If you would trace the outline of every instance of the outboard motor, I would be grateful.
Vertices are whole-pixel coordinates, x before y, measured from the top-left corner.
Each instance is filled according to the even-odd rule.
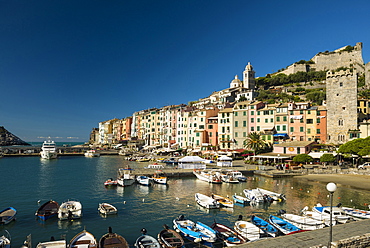
[[[241,215],[239,215],[237,221],[241,221],[243,218],[243,216]]]
[[[108,227],[108,233],[112,234],[113,232],[112,231],[112,227]]]
[[[142,227],[141,232],[143,235],[146,235],[147,231],[144,227],[143,229]]]
[[[286,211],[282,209],[278,211],[277,214],[277,215],[281,215],[286,213]]]
[[[342,205],[342,203],[338,203],[336,207],[340,208]]]
[[[179,221],[185,220],[184,219],[184,215],[180,215],[177,219]]]

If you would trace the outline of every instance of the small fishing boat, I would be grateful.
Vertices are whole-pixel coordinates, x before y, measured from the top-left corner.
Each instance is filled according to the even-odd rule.
[[[135,245],[136,248],[161,248],[161,246],[157,240],[153,237],[149,235],[145,234],[147,233],[147,231],[144,227],[141,231],[142,235],[137,238],[134,245]]]
[[[226,171],[228,175],[232,176],[232,177],[237,179],[237,180],[241,182],[245,182],[247,179],[248,178],[244,176],[240,171],[234,170],[228,170]]]
[[[239,180],[235,177],[234,177],[226,172],[220,172],[219,175],[222,181],[223,182],[228,183],[235,184],[239,183]]]
[[[136,177],[136,180],[138,184],[146,186],[150,186],[151,185],[151,181],[149,177],[141,175],[140,175]]]
[[[217,232],[210,227],[198,221],[196,223],[188,219],[185,219],[183,215],[180,215],[179,217],[173,220],[174,228],[177,232],[179,232],[183,234],[183,236],[192,241],[205,245],[216,242],[218,238],[217,237]]]
[[[69,200],[70,201],[63,202],[60,206],[58,212],[58,218],[61,220],[67,220],[78,219],[82,217],[82,205],[79,201]]]
[[[259,191],[259,193],[260,191],[262,195],[267,196],[271,198],[275,201],[284,201],[286,200],[286,196],[283,194],[281,194],[270,191],[260,188],[257,188],[255,189]]]
[[[323,206],[320,204],[318,204],[312,208],[312,211],[316,212],[324,216],[326,216],[330,218],[330,215],[332,215],[332,219],[334,219],[339,223],[343,224],[350,220],[351,218],[351,217],[345,214],[339,207],[334,206],[332,207],[332,211],[331,213],[330,206]]]
[[[330,215],[323,215],[320,213],[313,211],[309,211],[308,205],[301,210],[301,214],[304,216],[306,216],[315,220],[321,221],[327,226],[331,225],[330,224]],[[337,222],[334,218],[332,221],[333,226],[337,224]]]
[[[108,228],[108,233],[105,234],[100,238],[99,243],[99,248],[129,248],[129,244],[128,243],[124,237],[116,233],[113,233],[111,227]]]
[[[113,178],[110,178],[108,179],[104,182],[105,187],[106,186],[117,186],[118,183],[117,180],[113,180]]]
[[[42,220],[44,220],[44,221],[57,215],[59,207],[59,205],[56,201],[50,200],[40,206],[38,210],[36,211],[35,215]]]
[[[323,220],[316,220],[311,218],[307,216],[304,216],[292,214],[286,214],[284,210],[280,210],[279,213],[280,213],[282,218],[288,222],[294,225],[303,230],[315,230],[323,228],[326,226]]]
[[[340,207],[342,211],[346,214],[355,218],[364,219],[369,219],[370,217],[370,211],[369,211],[358,209],[347,207]]]
[[[166,185],[167,183],[167,176],[161,171],[157,171],[153,176],[152,178],[153,182],[158,184],[162,184]]]
[[[305,231],[292,224],[283,219],[276,216],[270,215],[269,218],[269,222],[274,226],[280,231],[284,234],[287,235],[295,233]]]
[[[95,150],[89,150],[85,152],[84,155],[86,157],[100,157],[100,153],[99,153]]]
[[[14,220],[15,220],[15,218],[17,211],[16,209],[12,207],[8,207],[1,211],[0,212],[0,224],[3,225],[7,224]]]
[[[251,200],[251,202],[256,203],[265,203],[266,201],[266,199],[263,194],[255,189],[244,189],[243,192],[245,196]]]
[[[199,205],[208,209],[213,209],[220,208],[220,203],[216,200],[211,197],[208,196],[200,193],[196,193],[195,196],[195,200]]]
[[[257,216],[253,215],[252,214],[251,221],[252,223],[258,227],[268,235],[274,237],[279,236],[281,233],[277,228],[267,221]]]
[[[184,247],[185,242],[180,234],[174,230],[169,228],[167,225],[164,225],[164,229],[158,233],[158,240],[162,247],[167,248],[172,248],[176,247],[177,248]]]
[[[72,238],[69,244],[69,248],[96,248],[97,246],[97,242],[93,234],[90,233],[85,230],[83,230]]]
[[[108,203],[100,203],[98,209],[98,210],[101,214],[106,215],[117,214],[118,211],[116,207]]]
[[[36,248],[66,248],[67,246],[66,240],[55,240],[53,236],[50,241],[45,242],[41,242],[37,244]]]
[[[224,197],[220,195],[214,194],[213,195],[212,193],[211,198],[215,199],[219,203],[221,207],[226,207],[233,208],[234,206],[233,201],[227,197]]]
[[[249,198],[234,194],[232,197],[235,203],[238,203],[244,205],[248,204],[252,201]]]
[[[211,226],[212,230],[213,229],[220,234],[221,234],[222,238],[227,246],[233,246],[245,243],[248,241],[236,231],[233,229],[225,225],[218,223],[214,222]]]
[[[10,248],[11,246],[11,238],[10,233],[6,230],[5,229],[6,235],[4,235],[0,236],[0,248]]]
[[[234,229],[239,233],[245,238],[249,241],[254,241],[260,239],[262,236],[263,238],[264,233],[261,229],[254,224],[250,222],[241,220],[241,216],[239,216],[239,220],[236,221],[234,225]]]
[[[123,187],[133,185],[135,181],[135,177],[131,174],[132,169],[130,168],[119,168],[118,173],[117,184]]]
[[[194,168],[193,173],[199,180],[205,181],[209,183],[217,184],[221,184],[222,182],[221,178],[220,177],[216,172],[209,170],[195,170]]]

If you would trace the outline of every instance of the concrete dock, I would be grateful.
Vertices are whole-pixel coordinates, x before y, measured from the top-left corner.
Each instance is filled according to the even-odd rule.
[[[326,228],[298,233],[291,235],[281,236],[279,237],[266,239],[241,245],[239,246],[241,247],[305,247],[303,248],[312,247],[326,247],[329,242],[330,227],[326,227]],[[370,247],[370,220],[363,220],[359,221],[355,221],[350,223],[340,224],[333,226],[333,230],[332,247]]]

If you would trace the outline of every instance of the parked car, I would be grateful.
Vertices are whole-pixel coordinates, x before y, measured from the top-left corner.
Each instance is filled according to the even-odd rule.
[[[358,166],[358,169],[365,169],[370,168],[370,162],[365,162],[365,163]]]

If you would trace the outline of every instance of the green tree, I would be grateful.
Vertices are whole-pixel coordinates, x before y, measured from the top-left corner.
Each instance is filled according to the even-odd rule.
[[[265,141],[262,138],[260,133],[254,132],[250,132],[247,137],[244,141],[243,144],[246,149],[250,149],[254,151],[254,155],[258,154],[256,153],[264,149],[266,145]]]
[[[326,93],[322,91],[313,91],[306,94],[306,99],[313,102],[313,103],[317,105],[321,105],[324,99],[325,101],[326,97]]]
[[[366,138],[360,138],[352,140],[346,143],[341,145],[338,150],[338,153],[350,154],[355,155],[363,156],[370,155],[370,136]]]
[[[299,163],[306,163],[313,162],[313,158],[307,154],[298,154],[300,155],[296,155],[293,159],[294,162]]]
[[[333,154],[329,153],[325,153],[327,154],[323,154],[320,158],[320,162],[325,163],[332,163],[336,161],[336,158]]]

